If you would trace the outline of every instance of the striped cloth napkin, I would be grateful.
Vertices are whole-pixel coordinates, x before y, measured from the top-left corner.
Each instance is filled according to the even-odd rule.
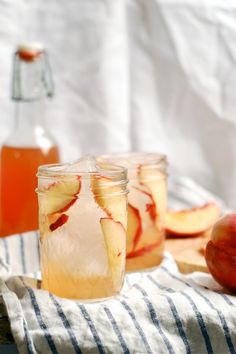
[[[12,331],[19,353],[24,354],[43,353],[65,354],[70,353],[115,353],[151,353],[155,354],[164,353],[193,353],[197,354],[212,353],[224,354],[229,353],[236,353],[236,297],[223,293],[219,285],[215,283],[209,274],[197,273],[186,275],[180,274],[171,254],[165,254],[164,260],[160,266],[152,270],[136,273],[130,273],[126,275],[124,287],[120,295],[106,301],[90,303],[75,301],[59,298],[48,292],[39,289],[39,265],[38,232],[32,232],[25,234],[12,236],[5,239],[0,239],[0,292],[9,317]]]

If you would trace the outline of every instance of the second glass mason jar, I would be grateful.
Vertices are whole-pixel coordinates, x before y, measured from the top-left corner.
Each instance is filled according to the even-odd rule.
[[[73,299],[96,299],[110,297],[119,293],[123,284],[125,265],[125,258],[127,215],[127,180],[126,169],[116,166],[100,164],[94,165],[93,159],[87,157],[74,164],[41,165],[38,171],[38,186],[40,241],[42,281],[42,288],[62,297]]]
[[[167,165],[166,155],[154,153],[127,153],[125,154],[120,154],[102,155],[97,157],[98,161],[113,163],[121,166],[125,166],[128,170],[128,176],[129,182],[128,187],[129,191],[128,198],[128,222],[127,231],[126,254],[126,267],[127,271],[131,271],[154,267],[160,263],[163,256],[165,236],[165,231],[164,224],[167,205],[167,175],[166,171]]]

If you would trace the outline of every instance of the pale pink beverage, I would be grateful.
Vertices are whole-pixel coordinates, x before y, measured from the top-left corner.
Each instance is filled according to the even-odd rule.
[[[42,283],[42,288],[47,290],[59,296],[74,299],[96,299],[109,297],[118,294],[121,289],[123,283],[125,264],[126,231],[127,223],[127,186],[126,170],[122,167],[100,164],[96,164],[93,158],[86,157],[73,164],[44,165],[38,169],[38,185],[40,240]]]
[[[126,167],[128,170],[128,176],[129,182],[128,187],[129,191],[128,196],[128,217],[126,253],[126,269],[130,271],[153,267],[157,265],[161,262],[163,256],[165,236],[165,229],[164,225],[167,205],[167,189],[166,185],[167,176],[166,171],[167,163],[165,155],[154,153],[128,153],[124,154],[103,155],[96,158],[99,161],[104,161]]]

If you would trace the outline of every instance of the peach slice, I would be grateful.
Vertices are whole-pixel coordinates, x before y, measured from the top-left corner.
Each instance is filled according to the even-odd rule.
[[[147,192],[147,191],[142,189],[135,186],[131,186],[131,189],[133,189],[137,192],[141,193],[146,196],[146,205],[145,212],[147,212],[152,221],[155,221],[156,219],[157,214],[156,210],[156,206],[153,198],[151,193]]]
[[[152,220],[155,221],[157,216],[156,207],[154,203],[151,203],[146,205],[146,210],[149,214]]]
[[[91,188],[94,194],[95,200],[100,207],[105,211],[107,215],[115,221],[120,221],[125,228],[127,227],[127,212],[126,214],[127,206],[127,200],[123,190],[121,186],[114,185],[114,182],[110,178],[98,175],[93,175],[95,176],[91,176]]]
[[[49,228],[51,231],[55,231],[58,227],[60,227],[67,222],[67,221],[69,217],[69,216],[65,214],[61,214],[57,219],[56,221],[50,224]]]
[[[127,236],[126,247],[127,253],[132,251],[136,246],[139,240],[142,233],[142,224],[140,214],[138,209],[133,206],[129,203],[128,204],[128,217],[127,232]]]
[[[200,207],[192,208],[179,211],[168,211],[166,215],[165,222],[165,228],[168,235],[175,236],[185,237],[192,236],[197,236],[208,230],[212,225],[216,222],[220,215],[220,209],[216,204],[212,202],[213,203],[208,203]]]
[[[139,180],[140,184],[144,185],[149,190],[152,197],[153,203],[154,201],[155,209],[152,205],[151,209],[151,213],[156,220],[157,221],[163,222],[165,220],[163,220],[167,207],[167,195],[166,180],[165,176],[162,172],[158,171],[153,171],[153,172],[144,165],[140,165],[138,168],[138,172]]]
[[[128,252],[126,257],[127,259],[134,258],[140,256],[142,256],[152,251],[161,245],[161,244],[164,240],[164,236],[163,233],[159,233],[156,227],[152,226],[143,231],[142,236],[137,244],[136,249],[131,251],[132,252]]]
[[[41,211],[39,212],[46,214],[46,215],[54,213],[62,213],[68,210],[70,206],[74,204],[78,197],[81,187],[81,183],[80,176],[64,176],[61,180],[48,186],[44,191],[45,195],[41,197],[40,205]]]
[[[58,228],[62,226],[66,223],[69,218],[69,217],[67,214],[63,213],[54,213],[46,215],[40,213],[39,216],[40,220],[39,221],[40,235],[40,239],[43,240],[46,235],[50,234]]]
[[[125,257],[126,231],[121,222],[117,222],[110,218],[101,218],[100,221],[101,226],[107,251],[109,266],[110,270],[114,277],[114,282],[119,282],[120,277],[124,269]]]

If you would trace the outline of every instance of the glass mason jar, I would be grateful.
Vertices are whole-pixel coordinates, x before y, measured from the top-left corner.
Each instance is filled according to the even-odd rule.
[[[128,218],[127,233],[126,256],[126,269],[130,271],[153,267],[159,264],[162,260],[164,248],[165,232],[164,224],[167,205],[167,175],[166,171],[167,165],[167,160],[165,155],[154,153],[128,153],[124,154],[115,154],[98,156],[97,161],[107,162],[126,167],[128,170],[129,188],[128,201]]]
[[[87,168],[79,162],[73,165],[69,164],[57,164],[40,166],[38,170],[38,189],[40,240],[42,287],[58,296],[73,299],[94,299],[110,297],[118,293],[122,288],[124,276],[127,218],[127,173],[125,168],[116,166],[101,164],[96,164],[96,168]]]

